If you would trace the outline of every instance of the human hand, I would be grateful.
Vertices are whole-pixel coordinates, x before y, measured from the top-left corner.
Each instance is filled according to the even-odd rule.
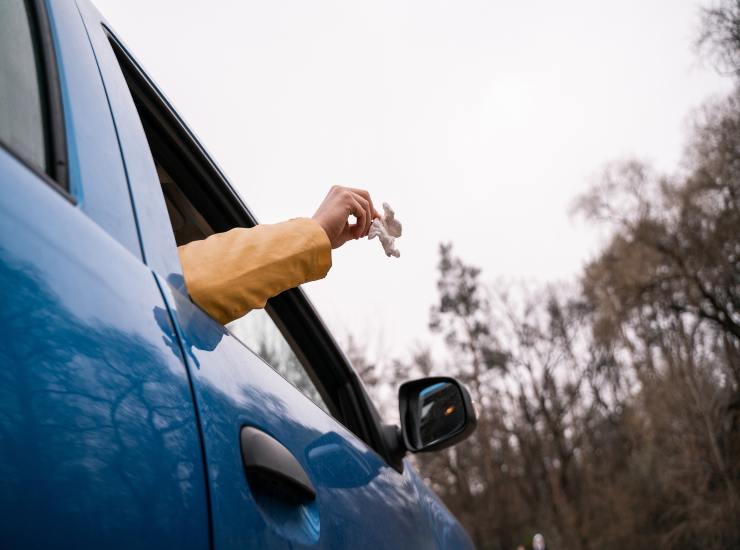
[[[333,249],[338,248],[351,239],[357,239],[367,235],[373,219],[380,217],[379,213],[374,209],[372,201],[368,192],[364,190],[338,186],[333,186],[313,216],[314,220],[318,222],[325,231],[331,243]],[[357,222],[351,225],[347,218],[351,215],[355,216]]]

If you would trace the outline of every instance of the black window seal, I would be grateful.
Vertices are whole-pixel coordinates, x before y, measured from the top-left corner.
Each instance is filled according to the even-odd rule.
[[[332,403],[327,405],[338,413],[339,420],[390,464],[399,469],[397,461],[393,460],[387,448],[378,414],[358,376],[302,290],[295,287],[269,300],[267,309],[288,340],[295,343],[315,371],[323,386],[332,388]],[[205,198],[218,206],[218,220],[207,219],[215,231],[223,231],[236,227],[252,227],[257,225],[257,220],[189,129],[111,30],[103,25],[130,89],[143,124],[156,125],[157,131],[177,145],[181,158],[200,178]]]
[[[53,41],[51,27],[45,0],[32,0],[29,4],[33,7],[39,39],[43,68],[48,114],[50,145],[51,150],[50,161],[53,180],[63,189],[68,192],[69,188],[66,137],[59,71],[55,47]]]

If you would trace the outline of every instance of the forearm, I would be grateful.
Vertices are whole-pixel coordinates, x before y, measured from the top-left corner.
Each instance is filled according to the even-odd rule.
[[[288,289],[309,281],[323,278],[331,266],[331,244],[325,232],[315,221],[304,217],[277,224],[265,224],[250,228],[238,228],[211,236],[206,239],[189,243],[178,248],[186,284],[191,298],[212,317],[223,324],[241,317],[250,310],[264,307],[268,299]]]

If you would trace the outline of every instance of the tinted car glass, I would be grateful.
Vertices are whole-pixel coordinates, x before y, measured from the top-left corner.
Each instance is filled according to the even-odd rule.
[[[43,69],[37,33],[32,16],[32,10],[28,2],[17,0],[7,0],[0,3],[0,141],[25,161],[45,173],[50,173],[49,150],[46,113],[46,102],[43,84]]]
[[[299,359],[279,329],[265,310],[253,310],[243,317],[234,321],[227,326],[231,332],[251,349],[260,356],[275,370],[327,413],[328,409],[316,387]]]

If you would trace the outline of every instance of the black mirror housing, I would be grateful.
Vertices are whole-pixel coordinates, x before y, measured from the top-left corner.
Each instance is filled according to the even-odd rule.
[[[401,426],[401,433],[405,447],[412,453],[437,451],[448,447],[468,437],[475,429],[477,422],[476,414],[468,391],[460,382],[450,377],[430,377],[406,382],[399,387],[399,402]]]

